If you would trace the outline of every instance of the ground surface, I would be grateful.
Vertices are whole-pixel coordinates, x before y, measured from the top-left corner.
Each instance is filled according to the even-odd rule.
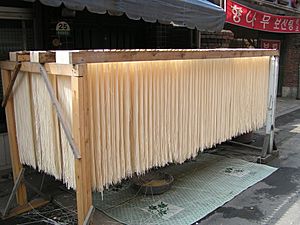
[[[220,224],[241,225],[260,224],[264,225],[275,224],[300,224],[299,212],[300,208],[300,109],[277,118],[277,133],[276,138],[277,142],[277,146],[280,151],[280,156],[269,163],[269,165],[280,168],[267,178],[248,189],[200,221],[199,224],[208,225]]]
[[[300,105],[299,101],[280,99],[278,101],[276,125],[277,123],[276,136],[277,146],[280,151],[279,157],[267,164],[279,168],[279,169],[269,177],[246,190],[232,200],[199,221],[198,224],[203,225],[249,225],[255,224],[272,225],[300,224],[300,121]],[[21,224],[76,224],[75,199],[74,192],[66,190],[62,184],[50,177],[45,176],[43,181],[42,175],[27,169],[26,178],[29,180],[37,187],[42,187],[44,193],[51,194],[54,198],[53,203],[39,209],[5,221],[0,221],[0,225]],[[248,148],[226,144],[224,144],[211,151],[214,154],[224,155],[228,157],[236,157],[251,161],[256,161],[258,152]],[[12,186],[12,182],[10,177],[4,177],[0,179],[0,209],[3,209]],[[94,215],[94,220],[95,224],[118,224],[97,210]],[[258,131],[255,135],[253,144],[258,146],[262,144],[263,136],[262,138],[263,131]],[[30,191],[29,196],[34,198],[34,193]]]

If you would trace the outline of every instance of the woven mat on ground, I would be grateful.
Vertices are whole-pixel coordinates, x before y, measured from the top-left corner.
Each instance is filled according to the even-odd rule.
[[[243,160],[208,154],[200,154],[197,158],[181,165],[171,165],[160,170],[160,171],[173,175],[175,180],[171,189],[163,194],[159,195],[149,196],[138,194],[131,186],[130,180],[103,192],[103,201],[100,193],[94,193],[94,206],[109,216],[118,221],[125,224],[136,225],[140,224],[179,225],[188,225],[197,221],[224,204],[246,189],[265,178],[274,172],[276,168],[260,164],[252,163]]]

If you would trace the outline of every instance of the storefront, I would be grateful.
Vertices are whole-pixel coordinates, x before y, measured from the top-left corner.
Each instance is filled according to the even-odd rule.
[[[11,2],[6,1],[1,3],[0,8],[0,60],[8,59],[8,52],[11,51],[31,49],[33,48],[33,19],[32,10],[30,6],[32,4],[21,3],[15,4]],[[7,171],[11,168],[11,162],[9,152],[8,138],[5,117],[4,109],[0,107],[0,170],[0,174]],[[2,85],[0,80],[0,102],[2,102],[3,96]]]
[[[282,10],[266,9],[262,11],[262,7],[258,5],[250,5],[240,1],[238,2],[229,0],[226,4],[226,24],[225,28],[230,30],[234,33],[235,39],[231,44],[231,47],[242,47],[267,48],[278,49],[280,52],[280,70],[278,95],[286,97],[292,97],[296,99],[298,87],[298,71],[300,59],[300,51],[299,47],[300,41],[300,10],[297,16],[297,10],[289,11],[285,11],[285,15],[279,15],[274,13],[284,14]]]
[[[31,6],[32,5],[28,3],[24,3],[12,4],[6,1],[7,2],[0,2],[0,60],[8,59],[8,52],[11,51],[31,49],[33,48],[33,16]],[[0,111],[0,133],[6,132],[4,111],[1,106]],[[3,97],[2,87],[0,78],[0,101],[2,101]]]

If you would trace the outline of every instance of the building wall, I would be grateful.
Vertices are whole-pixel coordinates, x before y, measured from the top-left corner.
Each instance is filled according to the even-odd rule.
[[[284,73],[283,79],[282,96],[285,97],[289,97],[296,98],[299,80],[299,76],[300,54],[300,34],[286,34],[285,39],[285,45],[283,55],[284,59],[283,70],[283,75]]]
[[[216,48],[229,48],[230,42],[234,39],[234,35],[232,31],[228,30],[223,30],[220,32],[216,33],[202,32],[201,35],[201,48],[207,49]]]

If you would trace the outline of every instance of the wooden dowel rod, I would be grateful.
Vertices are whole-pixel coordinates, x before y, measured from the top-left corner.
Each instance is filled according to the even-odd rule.
[[[68,141],[70,145],[75,158],[78,159],[80,159],[81,158],[78,147],[76,145],[72,136],[71,130],[66,121],[63,115],[63,111],[60,104],[55,96],[54,91],[51,84],[46,71],[44,67],[41,65],[40,64],[40,69],[42,77],[45,83],[46,87],[48,91],[53,105],[57,113],[58,118],[66,135]]]
[[[16,182],[17,178],[21,171],[23,167],[20,161],[17,138],[16,129],[15,119],[13,95],[11,95],[8,99],[7,104],[5,108],[7,127],[9,139],[9,145],[11,161],[14,179],[14,182]],[[17,203],[21,206],[27,204],[27,194],[25,184],[21,183],[18,188],[16,194],[17,199]],[[7,89],[11,79],[11,72],[6,70],[1,70],[2,78],[3,90]]]
[[[89,225],[91,221],[93,214],[95,210],[96,209],[92,206],[90,206],[89,210],[85,219],[83,223],[83,225]]]
[[[15,195],[23,178],[25,169],[23,168],[22,168],[16,180],[12,191],[5,208],[3,214],[4,217],[8,214],[9,210],[10,205],[11,207],[11,203],[13,199],[13,198]]]

